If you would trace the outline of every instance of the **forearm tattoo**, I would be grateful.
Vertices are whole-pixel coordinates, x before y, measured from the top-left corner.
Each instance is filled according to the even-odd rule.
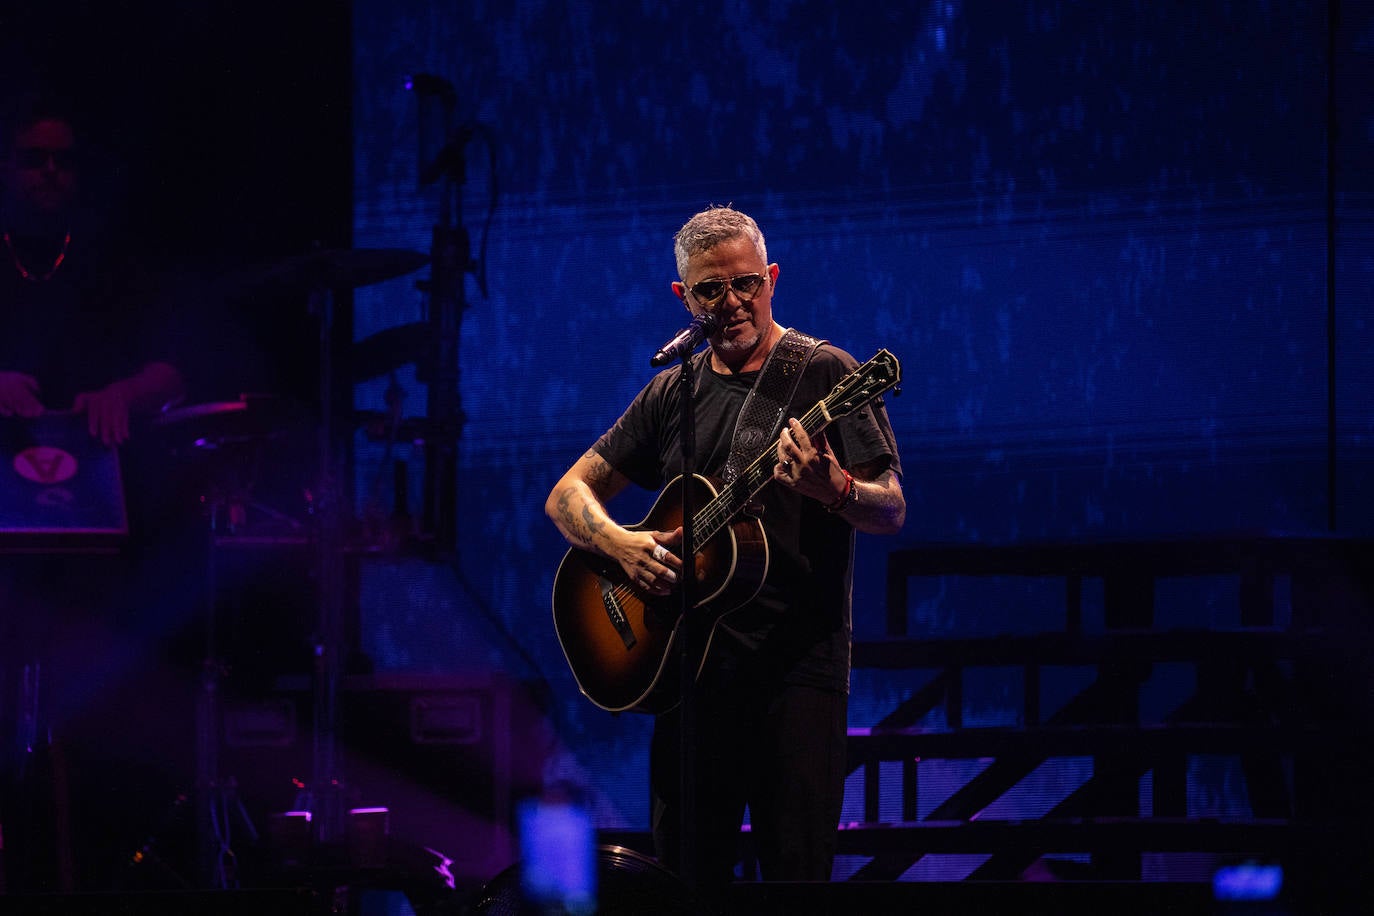
[[[905,517],[905,503],[894,474],[885,469],[875,475],[862,480],[856,475],[855,486],[859,487],[859,497],[855,504],[843,514],[857,529],[867,530],[873,527],[884,528],[888,526],[900,527]],[[863,472],[870,472],[865,467]]]
[[[609,520],[599,502],[595,501],[594,495],[610,483],[613,470],[595,451],[590,450],[582,457],[591,461],[584,476],[584,480],[593,495],[589,495],[576,486],[568,486],[559,492],[557,503],[558,516],[566,533],[583,546],[591,547],[608,526]]]
[[[613,470],[607,461],[593,450],[589,450],[582,456],[592,462],[587,472],[586,478],[588,483],[595,489],[599,489],[610,484]]]

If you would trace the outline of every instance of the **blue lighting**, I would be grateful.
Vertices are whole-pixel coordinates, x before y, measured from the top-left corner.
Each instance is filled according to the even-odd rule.
[[[1219,901],[1266,901],[1276,899],[1283,885],[1283,871],[1281,866],[1274,864],[1246,863],[1219,869],[1213,876],[1213,898]]]

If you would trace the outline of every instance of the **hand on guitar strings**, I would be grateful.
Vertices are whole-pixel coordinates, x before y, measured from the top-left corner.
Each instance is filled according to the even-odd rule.
[[[826,442],[823,434],[812,439],[798,419],[790,418],[780,433],[777,450],[778,460],[772,476],[783,485],[813,499],[829,504],[845,491],[846,481]]]
[[[677,582],[682,565],[681,561],[668,547],[679,547],[682,537],[682,527],[668,532],[637,532],[644,536],[637,545],[641,549],[622,565],[633,584],[644,591],[660,596],[669,594]]]

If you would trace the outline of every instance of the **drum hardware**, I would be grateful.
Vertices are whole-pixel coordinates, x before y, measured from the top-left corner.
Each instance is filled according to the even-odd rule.
[[[195,840],[199,883],[218,890],[239,885],[234,840],[257,843],[258,832],[240,798],[236,780],[223,772],[219,737],[224,720],[223,695],[228,667],[215,640],[219,622],[217,552],[220,547],[254,537],[264,519],[269,542],[312,542],[317,611],[311,650],[313,664],[312,779],[297,799],[317,844],[340,844],[344,838],[344,783],[337,752],[337,693],[342,641],[343,571],[345,500],[341,498],[336,416],[335,292],[400,276],[428,262],[428,255],[393,249],[320,250],[232,273],[218,287],[236,294],[298,290],[304,293],[319,329],[319,416],[272,395],[245,394],[230,400],[170,408],[154,418],[151,425],[171,455],[194,466],[200,485],[197,495],[207,532],[205,635],[195,708]],[[302,432],[314,427],[314,446],[299,450],[314,472],[300,490],[301,518],[258,497],[265,465],[297,452]],[[402,335],[393,333],[361,349],[363,363],[395,360]]]
[[[345,648],[343,631],[345,523],[348,519],[340,484],[346,477],[340,449],[342,416],[335,386],[343,380],[336,366],[336,337],[343,336],[336,324],[336,292],[409,273],[430,260],[427,254],[381,249],[338,252],[317,251],[283,264],[284,274],[306,283],[308,306],[318,323],[320,419],[318,427],[316,469],[319,476],[312,503],[312,521],[316,544],[317,617],[313,656],[312,782],[300,795],[295,809],[309,811],[316,841],[325,848],[337,846],[345,840],[347,787],[340,760],[338,738],[338,708],[341,661]],[[351,316],[345,313],[347,336],[351,339]],[[351,380],[347,389],[351,406]]]
[[[303,519],[309,504],[306,492],[274,493],[275,505],[259,490],[272,462],[286,463],[293,453],[292,440],[309,421],[303,408],[269,394],[241,394],[237,399],[164,409],[150,423],[164,450],[173,457],[196,465],[201,511],[215,513],[212,536],[218,544],[231,537],[251,540],[278,537],[297,542],[308,533]]]
[[[430,260],[428,255],[405,249],[328,249],[320,248],[306,253],[234,270],[221,277],[216,286],[235,293],[314,292],[324,290],[335,292],[361,287],[396,278],[417,270]]]
[[[364,381],[390,373],[409,363],[417,364],[417,375],[427,375],[425,363],[429,357],[430,329],[426,322],[413,322],[384,329],[354,343],[351,348],[348,361],[352,379],[356,382]]]

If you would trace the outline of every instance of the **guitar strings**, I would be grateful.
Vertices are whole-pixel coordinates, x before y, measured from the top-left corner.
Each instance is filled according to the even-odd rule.
[[[703,543],[711,539],[752,495],[762,488],[771,477],[771,471],[765,476],[764,467],[776,453],[779,437],[773,440],[772,448],[763,452],[733,481],[729,484],[694,517],[696,532],[704,531],[699,540]],[[824,426],[824,416],[818,403],[799,420],[809,435],[813,435]],[[640,598],[638,591],[629,582],[613,584],[610,594],[616,601],[623,601],[629,598]],[[741,500],[738,493],[742,488],[745,492]]]
[[[733,481],[725,486],[720,495],[695,516],[696,530],[708,532],[699,539],[703,543],[708,540],[732,518],[741,507],[771,479],[771,470],[765,471],[765,465],[772,465],[780,435],[773,440],[772,447],[761,454]],[[823,402],[819,402],[798,419],[809,437],[814,435],[827,425],[821,408]]]

